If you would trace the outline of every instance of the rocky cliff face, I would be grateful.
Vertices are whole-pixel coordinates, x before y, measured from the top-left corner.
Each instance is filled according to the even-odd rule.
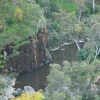
[[[34,37],[31,36],[29,37],[30,43],[28,43],[20,47],[19,46],[18,52],[19,50],[20,54],[9,59],[5,65],[5,68],[3,70],[13,71],[13,70],[20,73],[32,70],[33,69],[43,65],[43,64],[48,60],[46,59],[51,60],[51,56],[48,56],[47,58],[48,53],[47,55],[48,51],[47,53],[47,37],[46,28],[42,28],[44,29],[39,29],[37,33],[36,33]],[[7,52],[9,52],[8,50]]]

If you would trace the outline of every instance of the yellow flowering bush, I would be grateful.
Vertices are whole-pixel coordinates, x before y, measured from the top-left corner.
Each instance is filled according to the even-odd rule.
[[[21,95],[14,98],[9,99],[12,100],[43,100],[44,97],[41,92],[37,91],[39,92],[32,93],[34,94],[27,93],[25,92],[21,94]]]
[[[14,16],[17,20],[21,22],[23,17],[23,13],[21,9],[18,7],[20,6],[16,6],[15,13],[14,11]]]
[[[74,30],[76,33],[80,33],[82,31],[82,27],[78,24],[76,24]]]

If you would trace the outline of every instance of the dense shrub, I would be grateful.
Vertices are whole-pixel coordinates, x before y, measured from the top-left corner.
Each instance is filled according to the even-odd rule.
[[[13,20],[12,18],[7,18],[5,19],[8,25],[12,25],[14,21]]]
[[[87,58],[88,54],[86,50],[82,49],[81,49],[77,51],[77,55],[80,60],[85,60]]]

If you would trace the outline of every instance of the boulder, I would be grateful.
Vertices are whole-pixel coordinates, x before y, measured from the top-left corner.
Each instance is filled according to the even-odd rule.
[[[3,90],[3,94],[8,97],[10,97],[8,98],[12,97],[12,94],[14,90],[14,88],[10,86],[9,86]]]
[[[22,90],[23,89],[20,88],[16,89],[13,93],[14,96],[20,96],[22,94]]]
[[[30,93],[31,94],[35,93],[34,89],[30,86],[24,86],[24,90],[26,93]]]

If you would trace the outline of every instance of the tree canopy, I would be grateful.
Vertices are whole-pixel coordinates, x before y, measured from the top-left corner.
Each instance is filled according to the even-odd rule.
[[[99,77],[98,80],[96,80],[99,75],[100,71],[98,70],[99,68],[100,61],[96,60],[96,61],[90,64],[86,64],[88,63],[81,61],[83,62],[75,62],[69,63],[68,61],[64,61],[62,66],[61,66],[58,64],[51,64],[51,69],[50,73],[47,77],[48,84],[46,88],[45,89],[46,96],[47,96],[45,100],[53,100],[51,99],[55,98],[55,100],[75,100],[73,99],[82,100],[87,100],[88,97],[88,100],[97,100],[97,99],[99,95],[99,86],[100,84],[95,83],[98,82],[99,82]],[[95,86],[95,88],[92,87]],[[60,99],[57,98],[59,97]],[[96,96],[95,94],[96,92]]]

